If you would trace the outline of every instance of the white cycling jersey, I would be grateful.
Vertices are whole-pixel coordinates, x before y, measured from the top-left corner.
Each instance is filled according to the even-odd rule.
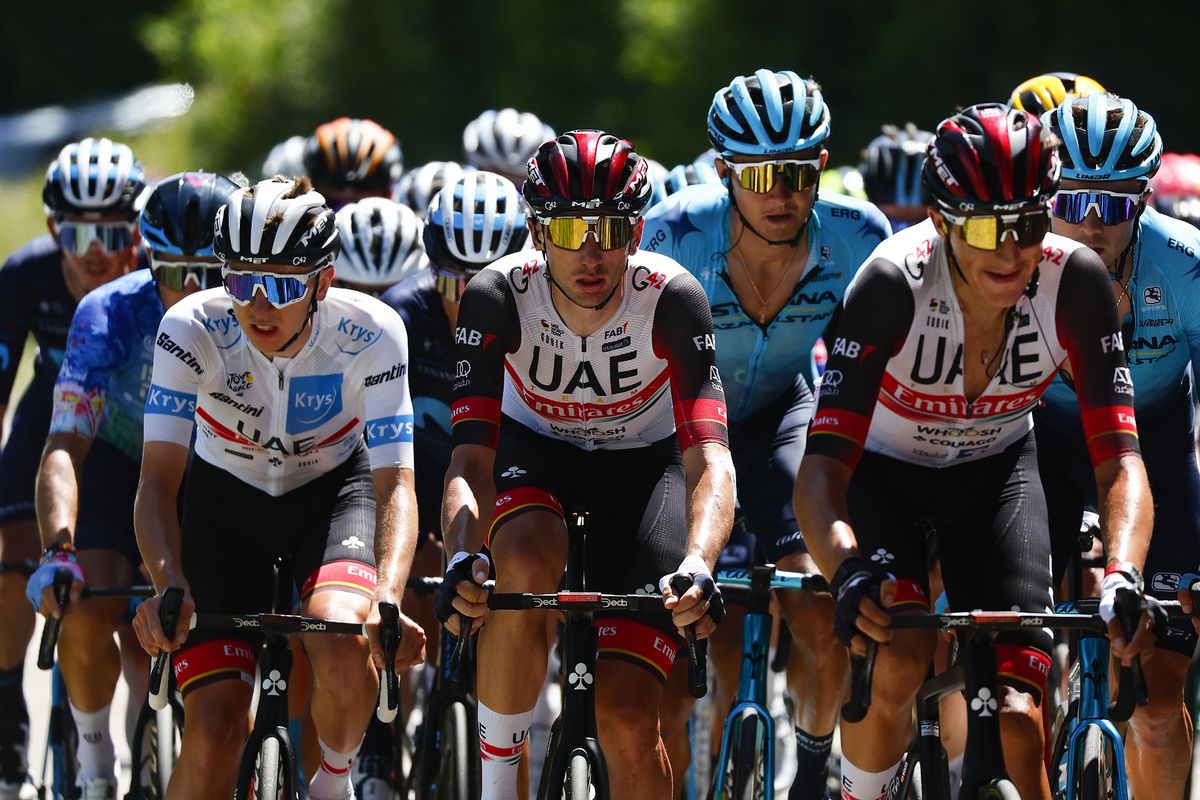
[[[371,468],[413,466],[413,417],[407,379],[407,342],[403,321],[390,307],[363,293],[334,288],[318,305],[307,342],[294,358],[272,361],[247,341],[232,314],[232,301],[222,287],[193,294],[170,308],[158,328],[152,378],[145,409],[145,441],[169,441],[187,447],[195,425],[198,429],[195,446],[197,456],[273,496],[281,495],[336,467],[349,457],[365,434]]]

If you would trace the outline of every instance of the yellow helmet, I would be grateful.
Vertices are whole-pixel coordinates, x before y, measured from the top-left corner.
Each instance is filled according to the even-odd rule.
[[[1022,83],[1014,89],[1009,101],[1010,106],[1038,116],[1057,107],[1066,99],[1085,96],[1107,90],[1093,78],[1073,73],[1055,72],[1037,76]]]

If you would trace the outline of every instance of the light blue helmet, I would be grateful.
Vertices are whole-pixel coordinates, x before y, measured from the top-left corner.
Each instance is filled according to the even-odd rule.
[[[681,164],[676,166],[668,172],[663,181],[662,188],[662,196],[667,197],[688,186],[700,184],[720,184],[721,180],[715,168],[709,163],[699,161],[689,164]]]
[[[715,150],[723,156],[747,155],[768,156],[805,150],[823,142],[830,134],[830,114],[817,83],[800,77],[793,71],[774,72],[760,68],[751,76],[740,76],[715,94],[708,115],[708,136]]]
[[[1153,118],[1129,100],[1110,93],[1095,93],[1084,97],[1069,99],[1043,115],[1042,120],[1062,142],[1059,152],[1063,178],[1082,181],[1118,181],[1136,179],[1148,180],[1158,171],[1164,148]]]

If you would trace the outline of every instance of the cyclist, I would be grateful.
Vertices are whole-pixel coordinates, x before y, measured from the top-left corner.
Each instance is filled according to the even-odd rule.
[[[1135,388],[1140,444],[1155,502],[1154,533],[1145,562],[1145,591],[1163,600],[1174,598],[1182,565],[1200,563],[1200,481],[1194,448],[1193,401],[1188,371],[1200,368],[1200,289],[1194,285],[1200,230],[1149,208],[1150,182],[1161,162],[1163,146],[1153,118],[1128,100],[1104,92],[1066,101],[1042,120],[1062,141],[1063,181],[1053,204],[1053,231],[1091,248],[1106,265],[1118,311],[1129,368],[1125,375]],[[1125,740],[1131,790],[1139,796],[1182,797],[1190,760],[1191,730],[1184,715],[1182,693],[1196,637],[1191,625],[1183,621],[1165,626],[1157,638],[1158,654],[1143,665],[1150,702],[1136,708]],[[1097,509],[1095,488],[1087,478],[1087,450],[1075,401],[1076,370],[1063,370],[1045,393],[1045,406],[1036,413],[1039,465],[1049,509],[1056,585],[1065,572],[1072,548],[1077,548],[1079,521],[1086,505]]]
[[[372,120],[341,117],[319,126],[307,141],[303,156],[303,168],[316,190],[328,199],[331,208],[336,211],[346,204],[368,197],[387,197],[400,176],[403,168],[403,158],[400,143],[392,132]]]
[[[49,232],[14,252],[0,270],[0,417],[2,421],[29,333],[38,345],[32,379],[17,408],[5,448],[0,455],[0,554],[5,561],[36,559],[39,551],[34,492],[39,460],[51,418],[54,385],[67,343],[67,333],[76,304],[87,292],[131,270],[138,262],[136,219],[145,182],[142,167],[127,146],[104,139],[87,138],[64,146],[47,171],[42,196]],[[22,787],[26,775],[25,750],[29,721],[22,688],[23,660],[34,626],[34,613],[23,597],[27,584],[21,572],[0,573],[0,798],[30,791]]]
[[[809,386],[812,346],[827,325],[854,272],[890,231],[885,217],[871,204],[834,193],[818,197],[816,185],[827,160],[830,113],[818,84],[793,72],[762,70],[736,79],[715,94],[708,116],[709,138],[721,155],[715,164],[723,183],[688,187],[668,198],[647,216],[644,249],[670,256],[688,268],[702,284],[712,308],[718,364],[729,400],[731,447],[739,476],[739,503],[768,560],[786,570],[812,572],[817,568],[807,553],[790,501],[814,404]],[[798,647],[793,647],[789,683],[799,702],[797,723],[798,771],[791,797],[824,797],[833,730],[847,665],[846,651],[832,635],[832,597],[783,591],[778,598]],[[730,624],[713,650],[721,685],[729,694],[736,685],[741,649],[739,630]],[[683,735],[683,720],[663,725]]]
[[[1069,72],[1054,72],[1036,76],[1023,82],[1014,89],[1008,102],[1010,106],[1038,116],[1056,108],[1066,100],[1106,91],[1100,83],[1089,77]]]
[[[305,150],[308,143],[308,137],[296,134],[273,146],[264,160],[261,170],[262,179],[266,179],[278,174],[290,177],[304,174],[305,170],[304,161]]]
[[[715,167],[706,161],[698,160],[689,164],[680,164],[667,171],[658,180],[653,182],[655,189],[652,207],[673,194],[688,186],[700,184],[720,184],[721,180]]]
[[[1146,550],[1153,513],[1137,440],[1120,330],[1102,262],[1091,250],[1049,232],[1049,202],[1060,180],[1055,138],[1032,115],[997,103],[969,107],[940,123],[927,153],[923,177],[934,200],[928,219],[882,243],[848,289],[827,368],[817,410],[796,486],[796,510],[811,547],[837,598],[836,633],[861,654],[867,637],[890,645],[879,649],[871,711],[863,722],[842,725],[843,798],[879,798],[894,774],[911,733],[911,706],[933,655],[933,633],[886,631],[889,615],[929,609],[926,520],[937,530],[942,579],[950,607],[1046,611],[1051,597],[1045,499],[1038,481],[1031,412],[1059,368],[1070,358],[1089,442],[1089,452],[1106,515],[1103,534],[1111,562],[1101,608],[1117,655],[1124,662],[1152,648],[1153,638],[1142,598],[1132,590]],[[1049,634],[1032,630],[998,638],[999,710],[1006,766],[1022,798],[1048,798],[1040,702],[1049,666]],[[1114,616],[1114,603],[1143,606],[1135,637],[1129,641]]]
[[[216,214],[214,250],[223,263],[224,289],[197,293],[172,306],[159,326],[145,420],[145,442],[135,521],[140,552],[161,594],[138,607],[134,628],[148,653],[181,648],[173,663],[187,718],[180,757],[170,780],[173,795],[229,797],[245,733],[258,641],[254,635],[187,635],[186,622],[193,610],[242,613],[271,606],[270,565],[275,556],[290,554],[303,614],[350,622],[377,617],[374,601],[399,600],[412,556],[415,530],[406,347],[403,324],[388,307],[367,295],[329,287],[340,241],[332,212],[307,181],[276,178],[234,192]],[[319,738],[321,762],[308,787],[315,799],[353,797],[349,772],[372,710],[379,681],[360,638],[327,636],[304,639],[313,677],[312,715]],[[173,585],[185,589],[180,628],[164,634],[157,618],[162,591]],[[423,634],[403,615],[400,670],[422,660]],[[182,523],[174,510],[187,466]],[[195,428],[195,457],[188,466],[188,444]],[[377,634],[370,645],[379,664]]]
[[[922,183],[921,177],[926,148],[932,137],[931,133],[917,129],[914,123],[908,122],[903,129],[893,125],[884,125],[881,134],[872,141],[864,152],[860,171],[867,198],[887,216],[894,233],[925,219],[930,198]]]
[[[48,616],[62,613],[50,586],[58,569],[67,568],[75,577],[71,599],[78,601],[85,580],[104,586],[131,586],[140,562],[133,530],[133,507],[142,449],[142,428],[157,329],[164,312],[188,294],[219,282],[219,262],[212,253],[212,219],[236,186],[223,176],[202,172],[188,172],[166,178],[154,187],[139,218],[140,234],[148,249],[152,269],[135,271],[86,294],[73,317],[62,367],[55,385],[53,414],[38,476],[37,511],[45,553],[26,590],[35,608]],[[114,745],[109,733],[109,710],[122,662],[112,639],[127,607],[125,599],[83,601],[64,618],[58,657],[78,735],[79,780],[83,798],[113,798],[116,786]]]
[[[425,268],[428,264],[422,241],[423,222],[410,208],[385,198],[368,198],[347,205],[337,212],[336,221],[341,242],[341,250],[335,262],[336,275],[334,285],[378,296],[404,278]]]
[[[1200,155],[1190,154],[1164,153],[1160,170],[1151,182],[1154,208],[1161,213],[1184,221],[1194,226],[1200,226]]]
[[[455,162],[433,161],[405,172],[394,188],[392,195],[393,199],[411,209],[418,217],[423,219],[433,198],[444,186],[457,180],[464,172],[462,166]]]
[[[511,107],[498,110],[486,110],[464,128],[463,145],[466,163],[471,167],[496,173],[510,180],[519,188],[525,178],[526,166],[542,143],[555,137],[554,130],[530,112],[519,112]]]
[[[484,798],[516,798],[516,779],[546,663],[545,616],[527,613],[488,614],[480,581],[493,563],[500,591],[553,591],[560,583],[566,558],[564,508],[580,502],[589,508],[594,532],[588,548],[588,585],[600,591],[643,592],[676,572],[694,575],[698,584],[680,599],[668,593],[664,613],[644,620],[601,619],[596,694],[599,733],[607,758],[613,795],[625,798],[670,797],[671,778],[658,731],[659,706],[677,649],[677,628],[695,622],[698,636],[710,634],[720,603],[710,573],[731,526],[733,473],[726,446],[725,411],[707,302],[697,281],[667,257],[637,251],[642,215],[651,195],[645,164],[629,142],[599,130],[574,130],[543,144],[530,164],[522,193],[531,210],[530,232],[538,252],[510,254],[473,277],[463,295],[456,328],[452,453],[442,513],[442,528],[450,558],[437,614],[457,633],[461,614],[480,626],[478,691]]]

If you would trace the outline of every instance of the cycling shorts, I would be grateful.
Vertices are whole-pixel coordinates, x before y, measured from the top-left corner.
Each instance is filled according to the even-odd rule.
[[[1046,531],[1046,506],[1037,470],[1037,456],[1033,436],[1028,434],[999,453],[979,460],[942,468],[917,465],[865,451],[850,482],[847,501],[861,556],[896,577],[898,585],[897,606],[930,607],[926,538],[929,524],[936,530],[944,585],[950,609],[960,611],[976,609],[1046,613],[1051,598],[1050,546]],[[1048,674],[1051,637],[1043,628],[1001,633],[997,638],[998,673],[1002,682],[1039,697]]]
[[[502,420],[495,464],[496,506],[488,544],[503,534],[504,525],[532,510],[548,511],[562,518],[564,511],[580,505],[589,512],[587,541],[585,551],[587,586],[594,591],[627,594],[657,593],[659,579],[677,569],[686,552],[685,494],[686,482],[680,454],[674,435],[642,448],[585,451],[567,442],[546,437],[505,416]],[[664,682],[682,642],[665,608],[641,618],[596,616],[600,658],[615,658],[642,666]]]
[[[792,387],[759,412],[744,421],[731,424],[729,430],[730,446],[737,476],[737,490],[739,504],[766,558],[774,564],[787,555],[807,552],[793,508],[793,488],[805,450],[808,426],[814,411],[815,401],[805,379],[797,374]]]
[[[36,373],[18,403],[6,443],[0,455],[0,526],[26,521],[36,521],[35,492],[36,479],[51,420],[53,401],[54,377]]]
[[[105,549],[117,552],[135,568],[141,561],[133,525],[133,512],[140,472],[140,464],[132,461],[115,447],[99,440],[93,442],[83,466],[79,487],[78,511],[74,545],[79,550]]]
[[[365,443],[361,442],[348,459],[329,472],[275,498],[195,456],[186,480],[182,526],[182,565],[198,612],[245,614],[270,611],[272,603],[272,562],[276,556],[290,556],[293,581],[303,599],[318,590],[340,590],[373,597],[375,587],[374,536],[376,503]],[[252,683],[261,635],[246,631],[195,631],[174,658],[174,673],[183,693],[217,680],[238,678]]]
[[[1154,503],[1154,527],[1143,569],[1146,593],[1162,600],[1175,600],[1180,576],[1200,563],[1200,477],[1195,454],[1191,399],[1185,391],[1166,396],[1154,409],[1138,410],[1139,442]],[[1039,443],[1039,467],[1048,504],[1053,553],[1054,586],[1058,586],[1069,565],[1072,551],[1076,547],[1084,508],[1097,508],[1096,482],[1076,416],[1064,419],[1043,409],[1036,412],[1035,433]],[[1196,645],[1196,633],[1189,620],[1172,620],[1158,633],[1157,646],[1191,657]]]

